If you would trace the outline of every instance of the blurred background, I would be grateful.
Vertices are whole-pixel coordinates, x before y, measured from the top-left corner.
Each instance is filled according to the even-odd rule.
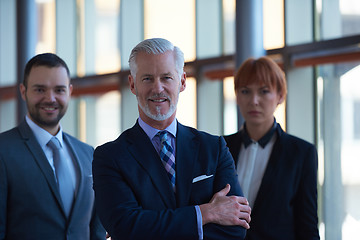
[[[219,135],[235,133],[241,125],[243,120],[236,106],[233,82],[233,76],[236,69],[246,58],[267,55],[275,60],[285,71],[288,84],[288,96],[286,102],[277,108],[276,119],[287,132],[307,140],[317,146],[319,158],[318,180],[319,184],[319,223],[321,239],[332,240],[354,240],[360,237],[360,121],[360,5],[359,0],[129,0],[0,0],[0,133],[15,126],[25,117],[26,107],[19,94],[18,85],[22,82],[24,65],[35,54],[46,52],[56,53],[67,62],[70,69],[74,88],[73,96],[67,113],[61,122],[65,131],[95,147],[107,141],[114,140],[122,132],[134,124],[138,116],[137,100],[128,87],[128,57],[132,48],[145,38],[160,37],[166,38],[182,49],[186,58],[187,88],[180,95],[177,117],[181,123]]]

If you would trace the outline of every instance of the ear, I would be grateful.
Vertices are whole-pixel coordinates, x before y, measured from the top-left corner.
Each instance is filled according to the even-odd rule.
[[[25,88],[24,84],[21,83],[19,86],[19,91],[20,89],[21,96],[24,101],[26,101],[26,86]]]
[[[131,92],[135,95],[136,95],[135,86],[135,80],[131,74],[128,75],[128,80]]]
[[[180,92],[184,91],[186,87],[186,72],[183,72],[183,74],[181,76],[180,82],[181,80]]]
[[[279,94],[279,98],[278,105],[279,105],[284,102],[285,98],[284,98],[283,94]]]
[[[69,86],[69,96],[71,96],[73,89],[73,85],[71,83]]]

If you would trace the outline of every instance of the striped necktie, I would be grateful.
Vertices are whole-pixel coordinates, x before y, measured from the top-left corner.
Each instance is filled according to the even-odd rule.
[[[162,161],[167,172],[169,178],[173,187],[175,193],[175,161],[174,150],[171,145],[170,140],[168,137],[168,132],[166,131],[161,131],[156,135],[158,135],[160,139],[161,147],[159,154]]]
[[[69,216],[71,210],[74,197],[74,186],[71,179],[69,168],[66,163],[64,153],[57,138],[52,137],[50,141],[48,142],[48,146],[52,149],[53,153],[53,158],[55,170],[55,173],[60,194],[65,212],[67,217]]]

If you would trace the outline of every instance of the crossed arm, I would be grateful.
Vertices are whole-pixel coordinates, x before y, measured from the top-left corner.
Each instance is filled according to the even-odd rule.
[[[225,188],[215,194],[209,203],[200,205],[200,209],[202,214],[202,221],[203,225],[210,223],[215,223],[220,225],[229,226],[240,226],[249,229],[251,209],[246,198],[238,196],[226,196],[230,190],[230,186],[228,183]]]

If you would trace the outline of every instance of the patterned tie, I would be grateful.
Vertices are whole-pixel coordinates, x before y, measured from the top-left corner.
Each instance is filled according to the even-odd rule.
[[[169,178],[172,184],[174,192],[175,192],[175,161],[174,150],[171,145],[170,140],[167,136],[168,136],[168,132],[166,131],[159,131],[158,135],[160,139],[161,147],[159,154],[162,161],[167,172]]]
[[[63,205],[67,218],[70,213],[74,197],[74,186],[71,179],[72,179],[69,171],[69,167],[66,165],[64,153],[57,138],[52,137],[50,141],[48,142],[48,146],[52,149],[53,153],[53,158],[55,170],[56,177],[59,190]]]

